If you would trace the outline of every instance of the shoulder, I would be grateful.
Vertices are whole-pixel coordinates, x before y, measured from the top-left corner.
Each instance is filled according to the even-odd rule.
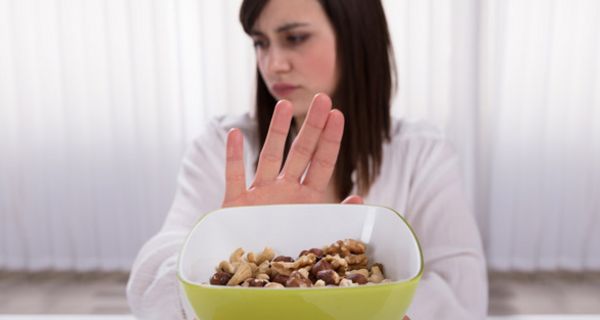
[[[423,120],[412,120],[395,118],[392,120],[391,133],[391,143],[402,143],[414,141],[439,141],[446,140],[441,130],[431,123]]]
[[[454,148],[445,135],[440,129],[431,123],[426,121],[420,120],[394,119],[392,124],[391,139],[389,143],[385,146],[387,153],[396,159],[413,160],[417,163],[433,159],[448,160],[457,156]]]

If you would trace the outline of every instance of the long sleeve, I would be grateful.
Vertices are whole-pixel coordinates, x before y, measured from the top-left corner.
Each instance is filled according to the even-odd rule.
[[[416,319],[425,320],[484,319],[486,315],[488,298],[486,268],[480,236],[474,217],[465,196],[457,157],[451,148],[441,139],[429,139],[422,141],[417,141],[418,151],[414,153],[415,165],[410,177],[409,193],[407,197],[406,216],[419,238],[423,249],[425,266],[424,273],[408,315]]]
[[[176,273],[178,256],[187,235],[195,224],[203,215],[220,207],[224,192],[225,139],[223,131],[213,125],[209,125],[206,132],[196,139],[185,155],[178,179],[178,187],[173,204],[161,230],[143,246],[134,263],[127,287],[127,296],[130,307],[135,316],[140,319],[190,319],[189,314],[186,318]]]

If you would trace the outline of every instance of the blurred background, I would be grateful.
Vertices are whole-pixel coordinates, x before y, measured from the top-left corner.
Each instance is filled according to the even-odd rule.
[[[241,0],[0,0],[0,313],[127,313],[124,290],[129,268],[142,244],[159,230],[173,198],[177,172],[184,150],[213,115],[247,113],[251,108],[255,71],[253,47],[236,18]],[[600,313],[600,203],[600,0],[384,0],[396,57],[400,85],[392,107],[395,116],[430,120],[445,132],[461,155],[465,180],[483,237],[490,271],[491,313]],[[96,293],[82,289],[81,284],[96,286]]]

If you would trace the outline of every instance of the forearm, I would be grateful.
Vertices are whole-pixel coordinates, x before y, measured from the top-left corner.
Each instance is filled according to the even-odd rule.
[[[140,252],[134,264],[127,287],[127,296],[130,307],[134,315],[141,319],[185,319],[180,296],[179,285],[176,278],[178,254],[186,235],[185,232],[168,232],[157,235],[146,244]]]
[[[474,320],[486,319],[488,295],[485,265],[482,258],[474,255],[466,257],[451,257],[440,263],[433,263],[434,270],[425,273],[420,283],[408,314],[414,319],[433,320],[455,319]]]

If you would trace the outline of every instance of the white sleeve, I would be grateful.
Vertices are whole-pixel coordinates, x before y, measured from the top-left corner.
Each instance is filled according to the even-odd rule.
[[[429,139],[420,145],[417,160],[418,166],[413,173],[406,216],[416,233],[422,246],[424,257],[424,273],[409,311],[408,315],[414,319],[425,320],[486,319],[488,296],[486,266],[479,232],[472,211],[467,202],[463,187],[457,155],[442,139]]]
[[[196,139],[185,155],[178,178],[178,187],[173,204],[168,214],[162,229],[143,246],[134,263],[127,287],[127,297],[130,308],[136,317],[142,319],[183,319],[187,318],[182,304],[180,287],[176,275],[176,269],[179,252],[186,237],[194,225],[203,215],[220,207],[224,193],[225,150],[225,135],[212,123],[206,132]]]

